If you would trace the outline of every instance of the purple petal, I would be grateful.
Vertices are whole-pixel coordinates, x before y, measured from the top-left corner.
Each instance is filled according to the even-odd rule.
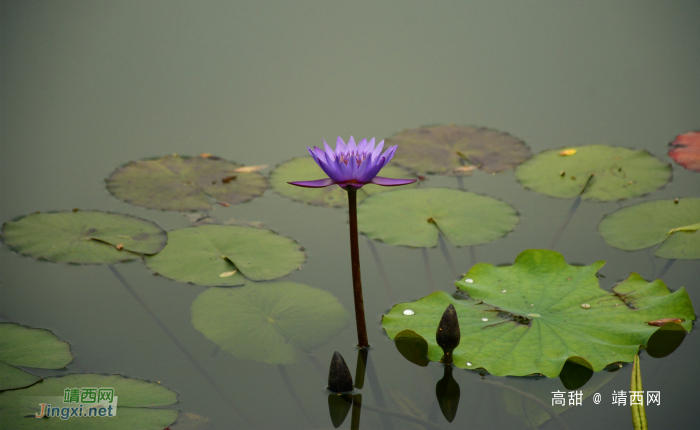
[[[367,144],[367,140],[365,139],[363,139],[357,146],[357,154],[360,155],[364,153],[366,149]]]
[[[397,145],[395,145],[386,150],[382,156],[384,159],[383,165],[382,167],[389,163],[390,160],[392,159],[397,148]]]
[[[302,187],[317,188],[325,187],[338,183],[330,178],[325,178],[318,180],[311,181],[307,181],[287,182],[289,184]]]
[[[336,166],[340,180],[337,181],[340,182],[345,182],[349,181],[353,179],[349,168],[344,162],[340,161],[336,164],[337,168]]]
[[[384,164],[383,165],[384,158],[380,158],[378,161],[374,161],[372,165],[368,167],[363,176],[363,181],[368,182],[372,180],[379,172],[383,168]]]
[[[355,142],[353,137],[351,136],[346,148],[346,152],[349,154],[353,154],[357,152],[357,150]]]
[[[417,179],[408,179],[388,178],[376,176],[370,182],[377,185],[386,186],[396,186],[409,184],[413,183],[417,181]]]
[[[373,155],[373,159],[378,160],[380,159],[381,151],[383,147],[384,143],[382,140],[374,150]]]
[[[318,160],[315,153],[314,152],[311,148],[307,147],[308,150],[311,155],[316,163],[318,164],[319,161]]]
[[[329,145],[324,140],[324,144],[325,152],[329,157],[332,160],[336,159],[335,158],[335,154]]]
[[[338,163],[327,154],[325,154],[325,159],[326,163],[318,163],[325,173],[332,179],[338,182],[340,182],[344,180],[341,172],[338,167]]]
[[[325,157],[325,152],[319,148],[318,148],[314,146],[313,151],[313,152],[315,155],[315,159],[318,159],[323,160]]]
[[[366,147],[365,146],[365,151],[368,155],[373,153],[374,151],[375,144],[375,140],[373,137],[368,143]]]
[[[336,156],[338,156],[345,153],[346,151],[346,146],[344,142],[341,137],[338,137],[337,139],[335,151]]]
[[[372,157],[369,153],[364,159],[361,164],[358,168],[355,177],[357,181],[364,182],[368,182],[371,178],[366,175],[367,171],[373,167],[372,162]]]
[[[357,159],[357,155],[351,155],[349,158],[348,165],[351,176],[352,179],[356,179],[356,173],[358,169]]]

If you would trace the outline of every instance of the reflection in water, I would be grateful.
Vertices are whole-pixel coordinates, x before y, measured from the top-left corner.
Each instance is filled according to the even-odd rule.
[[[419,366],[424,367],[428,366],[430,361],[427,356],[428,352],[428,345],[426,340],[421,336],[411,330],[403,330],[396,335],[395,340],[395,345],[400,354],[409,361]]]
[[[647,343],[646,350],[651,357],[658,358],[666,357],[672,353],[678,348],[685,338],[686,334],[686,331],[680,324],[673,322],[665,324],[654,333],[649,339]]]
[[[566,361],[559,376],[560,379],[565,388],[569,390],[576,390],[582,387],[590,380],[594,373],[589,364],[579,357],[572,357]],[[582,363],[576,362],[580,360]]]
[[[330,416],[334,428],[338,428],[343,423],[349,412],[352,404],[352,396],[349,394],[335,394],[333,393],[328,395],[328,404]]]
[[[460,394],[460,390],[459,385],[454,378],[452,374],[453,369],[451,365],[446,365],[444,368],[444,377],[436,384],[436,395],[441,410],[445,418],[448,422],[452,422],[455,418],[459,402]]]

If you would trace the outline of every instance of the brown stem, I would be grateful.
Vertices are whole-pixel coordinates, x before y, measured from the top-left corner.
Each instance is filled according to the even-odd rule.
[[[356,189],[350,186],[346,188],[348,194],[351,254],[352,270],[353,286],[355,309],[356,322],[358,337],[358,346],[362,348],[369,347],[365,318],[361,280],[357,220],[357,216]]]

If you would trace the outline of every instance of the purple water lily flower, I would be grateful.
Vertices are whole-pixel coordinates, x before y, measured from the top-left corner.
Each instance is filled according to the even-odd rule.
[[[385,186],[394,186],[410,184],[416,181],[415,179],[395,179],[376,176],[379,172],[392,158],[398,146],[392,146],[382,154],[383,140],[375,149],[375,139],[373,138],[368,142],[364,138],[357,146],[351,135],[347,146],[340,136],[338,137],[335,151],[324,141],[325,151],[317,147],[307,148],[316,162],[328,176],[328,178],[311,181],[305,181],[289,182],[289,184],[304,187],[316,188],[325,187],[336,184],[345,189],[349,187],[357,189],[369,183]]]

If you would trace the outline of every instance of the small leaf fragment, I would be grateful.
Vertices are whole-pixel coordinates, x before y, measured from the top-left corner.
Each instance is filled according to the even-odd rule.
[[[268,165],[254,165],[252,166],[244,166],[234,169],[234,172],[241,173],[248,173],[257,171],[268,167]]]
[[[652,321],[646,322],[646,324],[648,324],[652,326],[657,326],[659,327],[664,325],[667,323],[680,323],[684,322],[684,318],[665,318]]]
[[[237,272],[237,270],[233,270],[233,271],[224,272],[219,275],[220,278],[228,277],[231,276]]]
[[[679,231],[684,232],[694,232],[700,229],[700,223],[696,223],[696,224],[689,225],[675,228],[670,230],[667,234],[669,235]]]
[[[568,150],[563,150],[559,152],[559,155],[562,156],[568,156],[576,154],[577,150],[575,149],[566,149]]]

